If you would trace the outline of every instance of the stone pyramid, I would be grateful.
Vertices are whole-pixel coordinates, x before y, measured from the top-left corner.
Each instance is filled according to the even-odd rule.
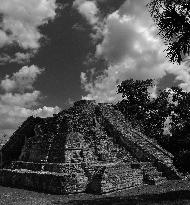
[[[57,114],[50,118],[39,118],[29,117],[17,130],[11,137],[1,150],[1,157],[0,184],[2,185],[23,188],[52,193],[61,194],[80,192],[102,193],[130,187],[139,186],[148,183],[156,184],[168,179],[179,179],[180,176],[173,165],[173,156],[153,141],[134,129],[131,125],[125,118],[120,111],[116,110],[112,104],[105,104],[82,100],[75,103],[74,106]]]

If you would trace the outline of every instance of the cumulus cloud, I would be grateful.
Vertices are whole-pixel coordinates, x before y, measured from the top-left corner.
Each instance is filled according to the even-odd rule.
[[[36,54],[33,52],[28,52],[24,53],[20,52],[15,53],[13,56],[8,55],[4,53],[0,55],[0,65],[6,65],[7,63],[11,63],[24,64],[30,62],[30,58],[34,56]]]
[[[73,4],[74,7],[77,8],[77,9],[81,15],[83,15],[86,19],[91,25],[97,24],[98,20],[98,14],[99,10],[98,9],[95,1],[78,0],[75,0]]]
[[[0,12],[2,15],[2,20],[0,23],[0,47],[3,47],[7,45],[15,44],[19,45],[23,49],[37,50],[40,46],[39,40],[43,36],[39,31],[38,27],[46,23],[50,20],[54,19],[56,14],[55,11],[57,6],[56,4],[56,0],[32,0],[28,1],[18,0],[0,0]]]
[[[7,92],[18,90],[24,92],[22,91],[28,90],[32,90],[33,88],[33,84],[38,76],[39,75],[43,72],[43,69],[41,69],[34,65],[30,66],[31,67],[26,66],[22,67],[19,71],[13,74],[12,76],[6,75],[5,80],[4,78],[1,82],[1,88],[5,90]]]
[[[32,57],[32,53],[24,53],[19,52],[15,53],[15,58],[11,59],[10,63],[15,62],[20,63],[18,64],[22,64],[29,61],[30,57]]]
[[[4,105],[0,103],[0,112],[1,116],[0,123],[0,135],[1,133],[5,133],[4,131],[10,130],[10,132],[15,130],[18,125],[27,118],[30,114],[30,110],[19,106],[14,106]]]
[[[53,114],[60,112],[60,108],[56,106],[54,107],[49,107],[43,106],[42,108],[36,108],[37,104],[39,107],[39,103],[42,95],[40,91],[34,89],[33,84],[36,80],[38,76],[42,73],[43,69],[41,69],[34,65],[31,66],[25,66],[21,68],[18,72],[16,72],[11,76],[7,75],[0,83],[1,87],[4,91],[4,93],[0,94],[0,137],[4,134],[10,135],[18,126],[20,124],[28,117],[32,115],[34,116],[47,117],[53,116]]]
[[[11,41],[7,35],[6,32],[5,32],[1,30],[0,31],[0,47],[4,47],[2,46],[10,44]]]
[[[101,38],[102,36],[102,31],[104,23],[102,19],[101,18],[99,8],[98,9],[96,1],[84,0],[75,0],[73,3],[73,7],[78,10],[78,11],[87,21],[92,27],[93,31],[90,35],[92,39],[96,41],[96,40]]]
[[[36,91],[34,91],[30,93],[24,93],[22,94],[18,93],[12,94],[14,93],[5,93],[5,94],[0,96],[1,103],[5,105],[15,106],[26,107],[24,108],[29,107],[29,108],[36,105],[37,105],[37,100],[39,99],[40,95],[40,91],[34,90]]]
[[[189,80],[190,77],[188,67],[184,64],[180,66],[175,64],[169,63],[164,52],[165,46],[156,34],[157,30],[145,8],[145,1],[137,0],[129,0],[118,10],[109,15],[106,19],[102,35],[103,35],[103,41],[97,45],[96,52],[96,56],[99,58],[104,58],[109,63],[103,74],[96,78],[94,81],[88,80],[84,73],[82,74],[81,79],[82,84],[88,95],[82,98],[91,99],[95,99],[101,101],[109,101],[113,100],[116,101],[120,99],[120,95],[116,95],[117,87],[115,86],[122,81],[131,78],[140,80],[144,80],[148,78],[158,79],[163,77],[168,73],[174,74],[177,80],[184,81],[179,85],[187,90],[190,89]]]
[[[90,81],[89,82],[85,73],[81,73],[81,82],[84,89],[84,90],[89,93],[87,95],[82,97],[82,99],[89,100],[95,100],[98,102],[117,102],[117,101],[122,99],[121,94],[117,94],[116,80],[117,80],[114,75],[112,77],[111,73],[106,70],[104,74],[105,75],[98,76],[94,82],[92,77]]]
[[[32,110],[32,115],[36,117],[36,116],[44,118],[48,117],[52,117],[54,113],[55,114],[56,114],[60,112],[61,111],[59,107],[58,106],[52,107],[48,107],[44,106],[44,107],[37,109],[33,111]]]
[[[176,76],[175,80],[178,81],[180,81],[179,87],[180,87],[185,91],[190,92],[190,69],[189,65],[186,65],[186,63],[183,63],[182,66],[179,67],[179,66],[168,67],[167,72],[175,75]]]

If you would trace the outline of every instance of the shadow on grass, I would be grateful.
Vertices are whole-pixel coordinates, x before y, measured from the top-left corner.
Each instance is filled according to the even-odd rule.
[[[150,205],[157,204],[155,205],[172,204],[179,205],[186,204],[190,204],[190,191],[186,191],[182,190],[183,191],[171,191],[166,193],[158,194],[153,194],[149,195],[149,194],[137,196],[124,197],[126,196],[118,197],[120,196],[114,197],[107,197],[99,199],[87,200],[79,200],[71,201],[66,205],[101,205],[105,204],[112,205]],[[183,202],[184,200],[184,204]]]

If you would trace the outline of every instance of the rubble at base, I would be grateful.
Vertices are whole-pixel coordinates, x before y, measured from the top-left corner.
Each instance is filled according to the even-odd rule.
[[[0,185],[29,189],[36,191],[58,194],[64,194],[84,192],[99,194],[143,185],[144,184],[158,184],[170,179],[180,179],[180,175],[173,165],[173,156],[154,142],[142,134],[135,130],[119,111],[109,104],[97,104],[92,101],[80,101],[75,103],[73,107],[67,110],[62,111],[53,117],[44,119],[31,117],[27,119],[19,129],[15,132],[7,143],[3,147],[1,151],[2,162],[1,166],[4,168],[0,170]]]

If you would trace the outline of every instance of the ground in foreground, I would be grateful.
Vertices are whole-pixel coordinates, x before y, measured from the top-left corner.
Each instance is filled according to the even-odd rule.
[[[116,205],[123,205],[121,204],[130,205],[161,205],[165,204],[169,205],[171,204],[180,205],[184,204],[186,205],[190,204],[190,181],[169,181],[166,183],[155,186],[151,186],[149,185],[141,187],[133,188],[129,190],[124,190],[104,195],[76,194],[78,195],[53,195],[41,193],[34,192],[25,190],[5,187],[0,187],[0,205],[14,205],[12,204],[21,205],[61,205],[65,204],[74,205],[84,205],[88,204],[93,205],[103,204]]]

